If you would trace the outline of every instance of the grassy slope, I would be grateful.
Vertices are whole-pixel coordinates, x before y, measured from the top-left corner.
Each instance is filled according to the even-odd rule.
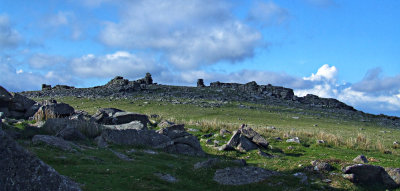
[[[202,134],[212,132],[216,133],[222,127],[234,130],[242,123],[248,124],[266,137],[271,143],[273,149],[265,151],[279,157],[268,159],[258,156],[257,151],[242,153],[232,151],[228,152],[220,152],[202,142],[203,149],[211,155],[220,157],[224,159],[246,159],[248,163],[269,169],[282,171],[282,176],[266,182],[243,186],[221,186],[212,181],[213,172],[224,165],[210,169],[197,171],[193,171],[193,163],[205,160],[205,158],[178,156],[163,153],[158,155],[152,155],[141,152],[129,154],[135,160],[131,162],[124,162],[117,158],[108,150],[88,149],[79,153],[67,153],[39,146],[25,145],[42,159],[62,174],[66,175],[78,182],[84,184],[84,190],[249,190],[291,190],[298,188],[317,190],[326,189],[362,190],[367,188],[356,187],[338,175],[341,168],[359,154],[363,154],[372,159],[371,164],[380,165],[386,167],[400,167],[399,153],[398,149],[391,148],[391,144],[400,136],[400,130],[380,126],[375,122],[360,122],[360,119],[350,119],[346,116],[335,115],[331,114],[315,115],[313,111],[306,111],[298,109],[240,103],[249,106],[257,107],[257,109],[240,108],[238,103],[232,103],[216,108],[203,108],[193,105],[172,104],[154,101],[138,100],[133,102],[129,100],[119,100],[64,98],[57,100],[69,104],[75,108],[87,111],[92,114],[99,108],[113,107],[128,111],[150,114],[158,114],[162,118],[185,123],[187,128],[195,128],[201,131],[192,133],[200,138]],[[325,173],[311,173],[304,170],[304,166],[308,166],[314,159],[322,159],[330,162],[336,169],[333,174]],[[169,173],[177,177],[180,181],[174,184],[161,181],[152,173],[157,172]],[[311,185],[300,185],[297,179],[289,175],[296,172],[306,172],[310,178]],[[302,144],[297,144],[275,141],[275,137],[300,136]],[[330,140],[328,144],[322,146],[314,143],[316,139]],[[131,148],[113,147],[117,151],[124,152]],[[278,130],[266,131],[265,126],[275,126]],[[88,159],[89,156],[95,156],[103,161],[99,162]],[[326,178],[332,179],[331,185],[320,181]],[[227,141],[230,137],[214,137],[221,141]],[[390,131],[390,133],[384,133],[380,131]],[[287,149],[291,145],[294,149]],[[299,117],[297,120],[291,117]],[[62,155],[66,158],[58,158]]]

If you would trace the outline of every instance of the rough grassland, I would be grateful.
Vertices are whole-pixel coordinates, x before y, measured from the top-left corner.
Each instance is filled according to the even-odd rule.
[[[203,107],[187,104],[174,104],[148,100],[122,100],[71,98],[61,98],[56,101],[68,103],[78,110],[84,110],[92,114],[99,108],[113,107],[128,111],[149,114],[156,114],[160,116],[151,120],[155,123],[165,119],[186,124],[187,129],[198,129],[198,132],[191,132],[200,138],[203,149],[212,157],[219,157],[227,162],[216,167],[197,171],[193,170],[193,164],[200,161],[204,161],[208,157],[202,158],[167,154],[161,152],[155,155],[142,152],[142,148],[135,148],[137,152],[126,154],[135,160],[129,162],[121,161],[107,149],[97,149],[92,142],[81,142],[88,147],[79,153],[67,153],[54,149],[41,146],[34,146],[25,140],[19,142],[36,154],[43,160],[62,174],[70,177],[83,185],[83,190],[296,190],[382,190],[374,187],[365,188],[354,185],[341,177],[341,168],[347,164],[352,163],[352,159],[360,154],[365,154],[372,164],[387,167],[400,167],[400,149],[392,147],[393,142],[400,140],[400,130],[392,127],[386,127],[373,120],[361,123],[362,118],[352,118],[333,113],[323,113],[309,110],[294,108],[286,108],[273,106],[231,102],[220,107]],[[270,141],[272,148],[264,151],[277,157],[274,158],[264,158],[258,155],[256,151],[242,153],[234,151],[224,152],[218,151],[211,145],[206,145],[205,140],[200,136],[212,132],[218,135],[219,129],[224,128],[231,130],[237,129],[241,123],[247,124],[263,135]],[[229,159],[245,159],[248,163],[268,169],[280,171],[282,175],[267,181],[255,184],[242,186],[221,186],[212,180],[215,169],[230,166]],[[336,168],[332,173],[319,173],[306,170],[311,161],[317,159],[327,161]],[[168,173],[178,178],[178,183],[169,183],[161,180],[153,174],[157,172]],[[310,184],[306,185],[301,184],[298,179],[291,175],[296,172],[303,172],[307,174]],[[285,143],[286,137],[300,136],[301,144]],[[124,153],[133,148],[112,146],[114,150]],[[220,146],[231,137],[216,136],[212,138],[221,141]],[[326,144],[320,145],[316,144],[316,140],[326,140]],[[267,130],[266,126],[275,126],[276,130]],[[285,141],[277,141],[274,137],[280,137]],[[322,182],[326,179],[331,179],[331,183]]]

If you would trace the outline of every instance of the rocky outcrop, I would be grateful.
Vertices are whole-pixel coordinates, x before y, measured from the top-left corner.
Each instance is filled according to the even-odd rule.
[[[385,170],[385,169],[379,166],[370,165],[366,164],[358,164],[350,166],[344,168],[343,170],[344,174],[344,177],[354,183],[366,186],[371,185],[377,185],[382,186],[388,188],[395,188],[400,186],[400,185],[396,183],[394,179],[392,179],[390,175]]]
[[[298,101],[301,103],[316,107],[330,108],[334,108],[347,110],[356,111],[353,107],[346,105],[346,104],[335,99],[329,98],[321,98],[315,95],[309,94],[306,95],[306,96],[298,98]]]
[[[47,100],[38,103],[36,104],[40,106],[36,113],[33,116],[36,121],[41,121],[53,118],[65,118],[70,116],[75,112],[74,108],[67,104],[63,103],[59,103],[58,104],[56,100]]]
[[[262,168],[249,166],[245,166],[247,167],[230,167],[223,169],[218,169],[215,173],[213,180],[223,185],[241,185],[254,183],[267,180],[268,179],[273,176],[279,175],[278,174],[278,173],[274,171],[267,170]]]
[[[0,112],[4,112],[3,113],[6,117],[13,118],[22,119],[26,119],[30,117],[28,111],[35,103],[36,102],[28,98],[17,93],[11,93],[9,92],[1,86],[0,87]]]
[[[235,148],[240,151],[245,152],[256,149],[261,148],[267,149],[269,144],[268,141],[250,127],[243,127],[236,131],[234,131],[234,133],[226,145],[224,145],[219,149],[222,150],[232,150],[230,149]]]
[[[202,79],[198,79],[197,82],[197,87],[205,87],[204,82],[204,80]]]
[[[10,190],[29,191],[33,190],[54,191],[79,191],[81,190],[78,184],[66,177],[61,175],[52,168],[20,146],[5,133],[0,129],[0,179],[0,190]]]

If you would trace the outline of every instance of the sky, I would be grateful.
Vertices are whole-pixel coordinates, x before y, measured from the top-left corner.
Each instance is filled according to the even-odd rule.
[[[142,78],[146,72],[151,72],[155,83],[194,86],[198,78],[203,78],[206,84],[214,81],[243,83],[255,81],[259,84],[269,84],[292,88],[297,96],[313,94],[323,97],[337,99],[365,112],[400,116],[400,10],[400,1],[396,0],[377,1],[371,0],[225,0],[48,0],[27,1],[19,0],[0,0],[0,85],[11,91],[39,90],[43,83],[52,85],[63,84],[78,87],[90,87],[103,84],[118,75],[131,80]]]

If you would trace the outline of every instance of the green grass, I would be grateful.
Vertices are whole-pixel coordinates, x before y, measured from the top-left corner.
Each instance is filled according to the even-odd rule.
[[[400,130],[395,128],[382,126],[378,121],[373,119],[369,122],[360,122],[361,116],[346,116],[339,113],[322,113],[318,111],[287,107],[233,102],[217,107],[202,107],[192,104],[174,104],[142,99],[136,100],[118,100],[75,98],[68,97],[56,100],[67,103],[76,109],[83,110],[93,114],[100,108],[113,107],[128,111],[149,114],[158,114],[161,118],[151,119],[156,122],[165,119],[186,124],[186,128],[200,129],[196,132],[189,132],[201,139],[202,135],[212,132],[217,135],[221,128],[235,130],[244,122],[267,138],[273,149],[263,150],[276,158],[263,158],[254,151],[243,153],[235,151],[219,151],[208,145],[202,140],[201,145],[209,157],[218,157],[226,162],[210,169],[193,170],[193,165],[197,162],[206,160],[207,158],[192,157],[162,153],[155,155],[147,154],[140,151],[127,155],[135,160],[127,162],[119,159],[106,149],[97,149],[92,142],[81,143],[92,147],[78,153],[68,153],[42,146],[24,145],[28,149],[35,153],[45,162],[62,174],[71,178],[82,185],[84,190],[294,190],[298,188],[302,190],[383,190],[379,188],[365,188],[356,186],[341,177],[341,169],[345,166],[352,163],[352,159],[361,153],[371,160],[370,164],[386,167],[400,167],[399,150],[391,147],[393,142],[400,138]],[[244,159],[251,165],[279,171],[282,175],[260,183],[242,186],[221,186],[212,180],[214,173],[216,169],[232,165],[228,162],[233,159]],[[325,160],[335,167],[334,173],[320,173],[306,170],[312,160]],[[170,183],[161,180],[153,174],[158,172],[168,173],[178,178],[180,182]],[[302,171],[308,175],[310,184],[304,186],[291,174]],[[299,136],[302,143],[298,144],[284,142],[287,136]],[[132,147],[113,146],[114,150],[124,153]],[[221,141],[220,145],[229,140],[230,136],[223,137],[219,136],[211,138]],[[328,143],[321,145],[315,144],[317,139],[324,139]],[[269,131],[265,130],[267,126],[275,126],[277,130]],[[332,183],[325,183],[320,180],[331,179]],[[276,136],[282,137],[283,141],[275,141]],[[253,108],[240,108],[242,104]],[[287,149],[291,145],[293,149]],[[391,133],[381,133],[385,131]],[[92,160],[93,158],[102,160]]]

